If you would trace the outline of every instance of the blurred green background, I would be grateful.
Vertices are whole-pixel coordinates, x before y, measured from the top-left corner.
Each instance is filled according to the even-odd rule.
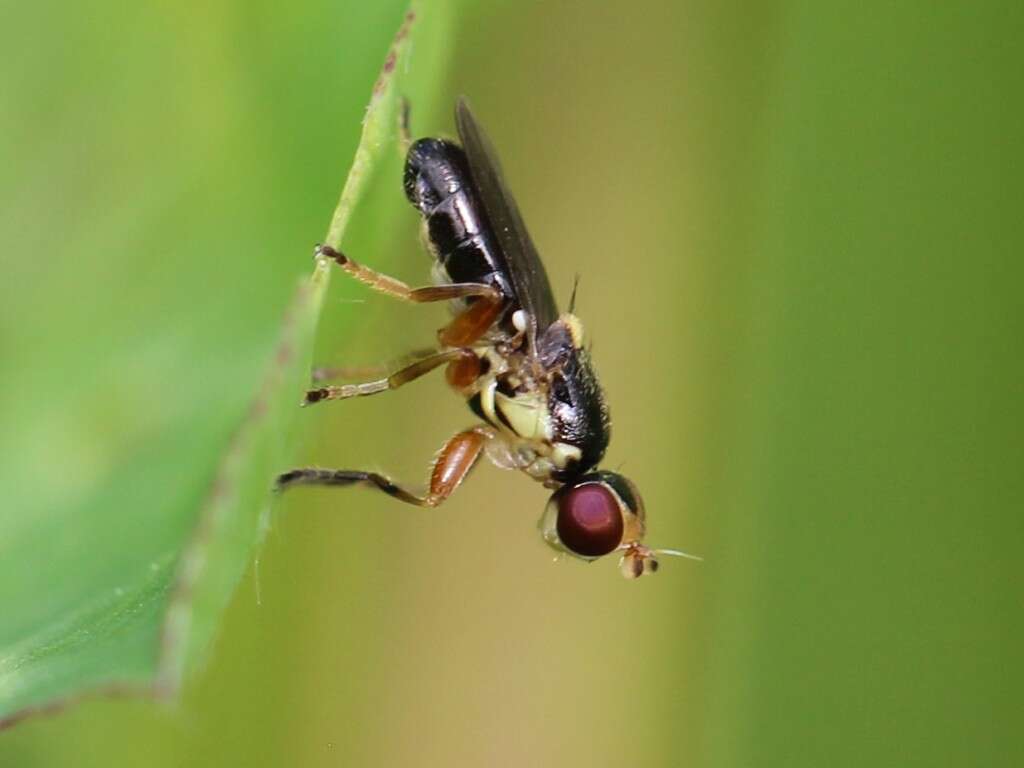
[[[402,508],[386,498],[305,490],[275,507],[267,543],[236,594],[209,663],[174,706],[127,698],[91,700],[0,734],[0,765],[560,765],[641,766],[1022,765],[1022,396],[1022,21],[1019,3],[469,3],[456,4],[449,71],[434,105],[413,106],[415,133],[452,133],[448,104],[464,92],[492,134],[562,301],[580,272],[579,306],[611,404],[616,429],[607,463],[634,478],[648,503],[651,543],[702,553],[704,564],[669,561],[656,578],[627,584],[611,563],[553,565],[534,528],[546,494],[524,478],[483,466],[446,507],[430,513]],[[65,380],[73,403],[81,381],[117,399],[160,395],[117,388],[125,373],[188,364],[188,396],[210,412],[209,434],[195,435],[197,460],[215,449],[253,390],[240,381],[237,405],[203,401],[226,358],[258,369],[297,278],[309,270],[309,246],[323,235],[357,141],[362,110],[404,6],[388,3],[99,3],[9,8],[1,36],[0,231],[4,282],[0,315],[8,515],[32,514],[103,463],[88,452],[52,468],[61,444],[18,445],[19,428],[54,413],[33,392]],[[304,411],[302,462],[385,469],[399,478],[422,479],[433,450],[470,418],[439,377],[385,397]],[[428,338],[444,314],[396,305],[335,279],[317,357],[326,362],[387,360]],[[402,205],[396,157],[391,180],[373,187],[405,213],[356,218],[349,242],[394,242],[385,254],[358,254],[414,282],[428,274],[412,209]],[[80,403],[81,429],[101,447],[109,434],[137,433],[143,451],[147,426],[99,400]],[[237,307],[267,306],[262,325]],[[182,486],[203,486],[181,466]],[[97,337],[113,351],[97,360]]]

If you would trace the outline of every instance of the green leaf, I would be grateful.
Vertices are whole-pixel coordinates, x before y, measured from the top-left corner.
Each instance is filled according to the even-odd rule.
[[[298,406],[305,388],[331,269],[322,263],[298,286],[280,331],[272,327],[281,310],[281,272],[263,274],[266,244],[241,244],[227,231],[218,251],[207,241],[201,258],[172,264],[166,260],[190,249],[188,216],[201,216],[208,187],[200,176],[152,201],[124,197],[119,213],[67,231],[69,245],[48,261],[11,266],[0,322],[4,359],[22,363],[3,370],[0,410],[4,420],[2,481],[9,494],[0,521],[0,725],[93,692],[120,691],[173,694],[204,659],[225,608],[255,552],[269,521],[272,477],[288,464]],[[425,103],[442,62],[446,5],[433,3],[428,13],[415,1],[403,19],[373,90],[355,157],[325,241],[338,247],[379,166],[389,167],[396,152],[398,103],[404,95]],[[163,216],[185,225],[172,247],[129,235],[134,221],[152,222]],[[290,253],[285,271],[308,263],[304,254]],[[87,252],[85,268],[70,257]],[[224,276],[232,280],[227,291],[217,282]],[[251,222],[252,213],[242,210],[238,219]],[[226,168],[209,171],[220,182]]]

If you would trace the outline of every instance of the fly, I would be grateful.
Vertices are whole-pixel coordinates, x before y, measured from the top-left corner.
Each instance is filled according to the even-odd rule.
[[[361,264],[329,245],[317,246],[316,257],[333,261],[352,277],[378,291],[411,303],[447,301],[454,317],[438,333],[437,346],[414,354],[410,362],[384,378],[359,383],[317,387],[306,392],[305,404],[369,395],[395,389],[445,365],[447,383],[465,399],[480,423],[452,436],[437,455],[426,492],[419,495],[378,472],[299,467],[278,476],[278,490],[298,485],[369,486],[414,506],[436,507],[448,498],[459,486],[483,454],[500,468],[521,470],[553,491],[539,525],[543,539],[557,550],[588,561],[619,551],[621,572],[630,579],[658,570],[657,554],[694,557],[674,550],[653,550],[644,545],[645,509],[635,485],[620,474],[597,469],[610,440],[609,412],[584,341],[583,326],[573,312],[559,313],[545,270],[502,175],[494,150],[463,97],[455,105],[455,118],[460,144],[437,138],[410,139],[407,108],[403,110],[402,133],[406,151],[404,193],[423,218],[424,236],[433,257],[433,285],[415,288]]]

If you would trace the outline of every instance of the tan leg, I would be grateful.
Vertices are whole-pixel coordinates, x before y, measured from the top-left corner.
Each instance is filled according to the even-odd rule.
[[[384,375],[395,367],[385,364],[378,364],[374,365],[332,366],[315,367],[311,370],[311,381],[317,383],[349,379],[360,379]]]
[[[493,432],[486,427],[480,426],[459,433],[450,439],[441,450],[433,466],[428,493],[418,495],[398,485],[382,474],[355,470],[332,470],[313,468],[302,468],[289,471],[279,476],[276,482],[276,490],[280,491],[298,485],[346,486],[360,484],[378,489],[399,500],[419,506],[436,507],[449,497],[458,487],[476,463],[485,445],[493,436]]]
[[[458,348],[432,353],[417,360],[384,378],[361,383],[322,387],[308,390],[303,405],[320,402],[326,400],[336,400],[369,395],[395,389],[420,377],[446,363],[469,357],[476,358],[475,352],[468,349]]]
[[[501,301],[500,292],[492,286],[481,283],[455,283],[443,285],[412,288],[403,282],[353,261],[339,251],[328,245],[317,245],[315,255],[332,259],[351,276],[373,289],[401,300],[417,303],[442,301],[472,297],[482,297],[497,302]]]
[[[355,379],[361,379],[384,376],[393,371],[410,363],[436,353],[436,347],[418,349],[388,364],[341,366],[323,366],[313,368],[311,372],[311,380],[316,383],[334,380]]]

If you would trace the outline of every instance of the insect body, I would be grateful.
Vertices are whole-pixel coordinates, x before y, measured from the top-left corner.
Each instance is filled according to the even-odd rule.
[[[652,550],[643,545],[646,512],[635,486],[620,474],[596,469],[608,445],[610,430],[608,410],[583,339],[583,326],[573,312],[559,314],[545,271],[502,176],[493,149],[463,98],[457,101],[455,115],[461,145],[432,137],[409,142],[404,173],[404,192],[423,217],[425,237],[434,258],[433,285],[416,289],[357,263],[330,246],[317,246],[317,256],[333,260],[353,277],[382,292],[412,302],[449,301],[454,318],[438,332],[438,347],[416,354],[412,362],[384,378],[364,383],[317,387],[306,394],[306,404],[372,394],[399,387],[444,364],[448,383],[464,397],[481,423],[453,436],[439,452],[426,494],[416,494],[378,473],[352,470],[294,469],[278,477],[279,489],[301,484],[328,485],[367,484],[405,502],[435,507],[451,495],[484,452],[499,467],[523,471],[553,491],[541,521],[542,537],[554,548],[589,561],[618,550],[624,575],[631,578],[657,570],[657,553],[688,556],[674,550]]]

